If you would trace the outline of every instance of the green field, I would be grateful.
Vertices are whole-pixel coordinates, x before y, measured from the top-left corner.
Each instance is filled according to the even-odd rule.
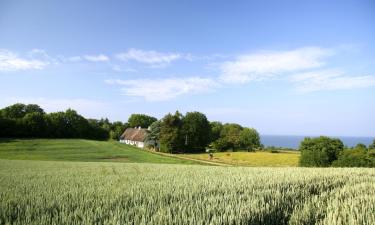
[[[263,151],[259,151],[255,152],[223,152],[213,153],[213,159],[210,161],[208,153],[196,154],[183,154],[184,157],[189,158],[221,163],[238,166],[252,166],[259,167],[263,166],[272,167],[294,167],[298,165],[300,154],[298,151],[281,151],[278,153],[274,153]]]
[[[326,224],[332,225],[375,224],[375,169],[353,169],[274,168],[221,167],[194,165],[186,165],[134,163],[74,162],[60,162],[5,160],[0,160],[0,224],[135,224],[139,225],[146,224],[164,225],[169,224],[278,224]]]
[[[129,145],[121,144],[117,142],[84,140],[80,139],[0,139],[0,159],[36,160],[61,161],[97,161],[141,163],[167,163],[190,164],[197,164],[197,162],[170,157],[163,156],[151,153]]]

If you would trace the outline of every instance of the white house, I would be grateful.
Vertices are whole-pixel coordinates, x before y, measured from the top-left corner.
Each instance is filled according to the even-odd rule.
[[[136,146],[140,148],[144,148],[145,146],[145,138],[147,133],[147,129],[144,129],[140,127],[136,128],[127,128],[121,136],[119,142],[122,143],[123,143]]]

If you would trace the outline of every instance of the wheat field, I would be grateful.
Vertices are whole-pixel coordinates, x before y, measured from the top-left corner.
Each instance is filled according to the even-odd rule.
[[[0,160],[0,224],[140,224],[195,224],[334,224],[375,224],[375,171],[371,169],[352,169],[329,168],[325,169],[307,168],[273,168],[217,167],[211,166],[91,162],[55,162]]]

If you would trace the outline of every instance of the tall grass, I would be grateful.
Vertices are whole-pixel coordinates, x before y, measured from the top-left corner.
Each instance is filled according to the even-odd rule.
[[[323,224],[375,224],[375,171],[371,169],[341,169],[335,168],[323,169],[301,168],[233,168],[179,165],[146,164],[90,163],[49,162],[0,160],[0,224],[162,224]]]

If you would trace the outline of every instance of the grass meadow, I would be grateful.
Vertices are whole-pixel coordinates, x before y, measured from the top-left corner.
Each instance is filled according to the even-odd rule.
[[[142,150],[138,148],[113,141],[100,141],[77,139],[0,139],[0,159],[34,160],[61,161],[85,161],[104,162],[151,163],[160,163],[191,164],[197,164],[197,162],[193,161],[158,155]]]

